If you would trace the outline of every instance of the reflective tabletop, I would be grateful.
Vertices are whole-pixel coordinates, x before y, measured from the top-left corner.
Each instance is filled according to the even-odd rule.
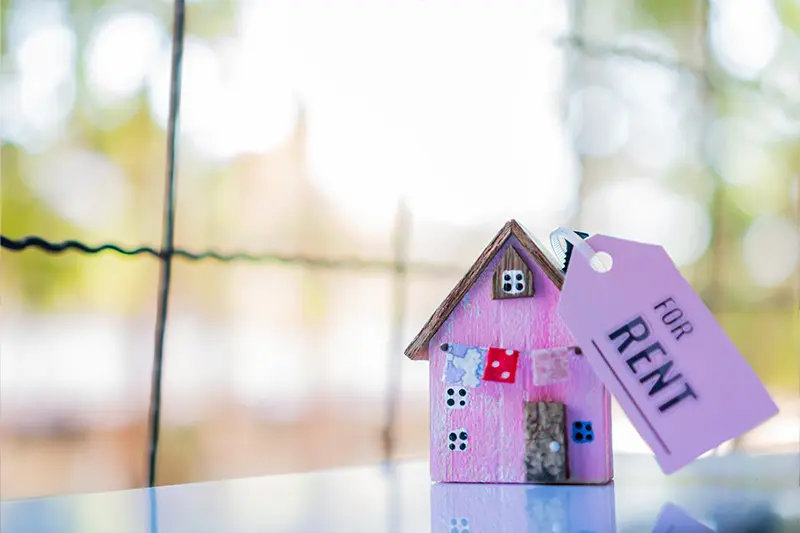
[[[1,502],[0,507],[0,529],[1,533],[144,532],[176,533],[181,532],[303,532],[406,532],[465,533],[510,532],[596,533],[618,531],[672,533],[689,532],[800,531],[800,458],[796,455],[731,455],[703,458],[670,477],[662,474],[651,456],[625,455],[615,457],[615,482],[605,486],[570,486],[431,484],[426,462],[408,462],[298,474],[241,479],[112,492]]]

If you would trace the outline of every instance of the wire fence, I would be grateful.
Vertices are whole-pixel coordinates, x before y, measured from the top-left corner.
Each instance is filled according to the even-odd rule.
[[[346,258],[316,257],[306,255],[243,251],[225,253],[213,250],[195,252],[174,247],[176,195],[177,147],[186,12],[184,0],[175,0],[173,6],[172,54],[170,78],[167,154],[164,201],[162,206],[163,230],[161,246],[157,248],[147,246],[129,247],[113,242],[90,244],[75,240],[55,242],[41,236],[13,237],[0,234],[0,247],[15,252],[38,250],[49,254],[80,253],[92,255],[114,253],[126,256],[150,256],[159,260],[160,270],[152,374],[147,466],[149,487],[155,485],[158,453],[164,342],[168,324],[168,307],[171,284],[172,260],[270,263],[322,269],[359,271],[375,270],[393,273],[392,308],[393,324],[388,349],[390,353],[384,428],[381,433],[385,458],[392,458],[400,375],[398,367],[402,350],[402,333],[406,314],[405,295],[408,275],[455,276],[463,273],[467,266],[428,262],[409,262],[408,257],[408,244],[410,237],[410,215],[402,200],[398,205],[393,237],[394,257],[390,260],[370,259],[358,257]],[[555,38],[555,44],[581,56],[600,59],[623,58],[661,66],[666,69],[698,78],[708,87],[723,81],[753,92],[768,100],[793,119],[800,119],[800,102],[758,81],[742,81],[729,78],[721,80],[718,73],[712,73],[708,66],[695,66],[642,49],[588,40],[577,33]]]
[[[236,262],[267,263],[298,266],[317,269],[360,271],[390,271],[397,268],[397,259],[386,260],[355,257],[333,258],[294,254],[280,254],[272,252],[255,253],[251,252],[237,252],[225,253],[213,250],[197,252],[174,247],[169,253],[170,257],[191,261],[201,261],[210,260],[226,263]],[[137,256],[142,255],[163,259],[169,254],[165,251],[145,246],[129,248],[113,243],[105,243],[98,245],[91,245],[78,241],[71,240],[54,242],[35,236],[16,239],[0,234],[0,247],[11,251],[20,252],[29,249],[37,250],[50,254],[60,254],[68,252],[76,252],[91,255],[109,252],[127,256]],[[409,262],[403,268],[418,275],[435,276],[452,276],[463,272],[466,267],[452,264],[429,262]]]

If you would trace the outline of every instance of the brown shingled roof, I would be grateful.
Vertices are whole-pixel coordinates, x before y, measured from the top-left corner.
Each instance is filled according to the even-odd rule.
[[[508,239],[513,236],[517,239],[524,250],[529,253],[535,262],[560,291],[563,283],[563,274],[555,263],[518,222],[512,219],[505,224],[480,255],[464,276],[455,286],[429,319],[421,330],[405,350],[405,355],[413,360],[428,360],[428,345],[430,341],[458,304],[467,293],[479,276]]]

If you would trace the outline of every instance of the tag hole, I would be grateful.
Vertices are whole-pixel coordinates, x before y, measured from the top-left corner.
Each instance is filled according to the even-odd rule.
[[[596,272],[601,273],[605,273],[611,270],[613,262],[611,255],[606,252],[602,251],[595,253],[592,257],[590,261],[591,266]]]

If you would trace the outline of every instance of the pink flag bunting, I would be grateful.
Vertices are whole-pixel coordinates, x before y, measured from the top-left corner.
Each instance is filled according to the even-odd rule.
[[[569,379],[569,354],[576,349],[571,347],[569,348],[560,348],[543,350],[539,350],[532,352],[533,368],[533,381],[535,386],[542,386],[562,382]]]

